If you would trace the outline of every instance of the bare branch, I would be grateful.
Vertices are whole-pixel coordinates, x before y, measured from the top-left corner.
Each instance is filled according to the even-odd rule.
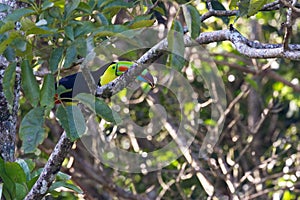
[[[287,50],[289,50],[288,44],[289,42],[289,38],[291,37],[292,33],[292,27],[295,21],[293,18],[293,6],[289,4],[289,3],[284,0],[281,0],[282,3],[283,1],[285,5],[290,5],[287,12],[287,19],[285,24],[284,24],[286,32],[285,30],[285,32],[283,44],[285,52]],[[295,0],[293,0],[293,5],[295,5],[297,1]]]
[[[229,16],[233,16],[238,15],[239,11],[237,10],[215,10],[212,8],[211,1],[207,1],[208,9],[209,11],[203,14],[200,18],[201,22],[202,22],[209,18],[213,16],[218,17]],[[275,10],[279,9],[279,1],[277,0],[277,1],[264,5],[260,11],[268,11]]]
[[[300,44],[292,44],[288,45],[289,50],[284,52],[282,44],[266,44],[255,41],[251,41],[243,36],[235,29],[231,25],[230,29],[210,32],[205,32],[200,34],[196,41],[198,44],[193,41],[189,36],[185,35],[184,38],[184,42],[186,47],[193,46],[201,44],[206,44],[214,42],[231,41],[235,46],[238,51],[243,55],[247,56],[251,58],[285,58],[295,60],[300,60]],[[161,55],[161,51],[167,49],[168,45],[167,39],[163,39],[163,40],[153,47],[148,51],[125,73],[121,76],[115,80],[106,85],[97,88],[95,96],[106,98],[111,96],[122,90],[124,88],[138,76],[143,70],[147,68],[147,65],[142,65],[152,60],[153,60]]]
[[[292,4],[291,4],[286,0],[280,0],[281,3],[285,6],[289,8],[294,12],[300,13],[300,9],[294,6],[297,4],[297,1],[294,0]]]

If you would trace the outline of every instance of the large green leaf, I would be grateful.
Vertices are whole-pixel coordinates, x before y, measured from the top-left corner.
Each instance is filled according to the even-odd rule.
[[[51,71],[52,72],[56,72],[63,56],[63,51],[64,51],[63,47],[57,47],[59,48],[55,48],[51,53],[49,61],[49,67]]]
[[[24,93],[26,97],[30,102],[32,106],[36,107],[38,105],[39,99],[39,87],[35,77],[33,73],[33,70],[28,60],[24,60],[21,65],[21,71],[22,87],[24,91]]]
[[[24,172],[22,167],[16,162],[6,162],[5,165],[5,169],[6,173],[14,183],[15,184],[16,194],[16,199],[23,199],[27,193],[28,192],[26,188],[26,176]]]
[[[85,22],[81,22],[79,26],[78,24],[75,28],[74,26],[74,38],[76,38],[80,36],[86,37],[86,34],[90,33],[94,33],[94,32],[99,29],[98,28],[95,23],[88,21],[83,21]]]
[[[77,95],[73,98],[79,101],[85,105],[102,118],[109,122],[120,123],[121,121],[120,116],[115,112],[102,100],[98,98],[97,98],[91,94],[83,93],[81,93]]]
[[[4,20],[5,22],[14,21],[14,22],[19,20],[21,17],[35,13],[34,12],[34,10],[27,8],[20,8],[22,9],[17,9],[13,11],[13,12],[8,15],[7,16]]]
[[[170,54],[169,58],[169,62],[170,66],[178,71],[181,71],[185,63],[184,54],[185,48],[183,36],[183,29],[180,23],[176,20],[174,20],[171,29],[169,32],[167,37],[168,41],[168,51]]]
[[[21,166],[26,178],[26,181],[29,181],[31,179],[31,175],[30,172],[31,172],[29,167],[27,163],[24,159],[20,159],[20,158],[15,161]]]
[[[250,0],[240,0],[240,2],[238,4],[239,9],[239,13],[238,15],[242,17],[243,16],[248,15],[248,11],[250,4]]]
[[[16,73],[16,64],[17,63],[13,62],[6,68],[3,79],[3,90],[6,98],[9,105],[10,110],[11,109],[13,104],[14,96],[15,77]]]
[[[80,2],[80,0],[73,0],[69,2],[65,5],[64,15],[65,19],[68,19],[71,15],[73,11],[77,8]]]
[[[76,47],[75,45],[72,45],[68,47],[66,51],[64,63],[63,67],[66,68],[67,68],[71,67],[75,60],[77,56],[77,52]]]
[[[200,32],[200,23],[201,25],[200,15],[198,11],[194,6],[190,5],[183,5],[183,12],[184,16],[188,29],[190,32],[192,38],[194,39],[199,36]]]
[[[50,108],[52,108],[54,104],[54,99],[55,91],[54,84],[55,86],[54,76],[51,74],[47,74],[44,78],[43,86],[42,86],[40,94],[40,104],[43,108],[43,106]]]
[[[64,129],[65,130],[68,137],[71,141],[74,141],[78,139],[85,133],[86,127],[85,120],[83,115],[79,107],[75,106],[68,106],[64,107],[63,105],[60,105],[57,110],[56,113],[57,118],[58,118],[61,125]]]
[[[65,29],[65,33],[68,38],[73,41],[74,41],[74,31],[72,26],[70,25],[68,26],[66,26]]]
[[[26,181],[26,175],[23,170],[23,169],[18,163],[14,162],[6,162],[5,165],[5,170],[8,176],[16,183],[25,183]]]
[[[62,187],[67,188],[76,192],[80,194],[84,193],[83,192],[80,188],[73,184],[67,182],[61,181],[57,181],[53,183],[49,189],[49,193],[50,192],[58,188]]]
[[[11,43],[17,39],[22,37],[19,32],[13,31],[14,32],[10,32],[9,36],[5,40],[0,43],[0,54],[2,54],[6,49],[9,45]]]
[[[267,2],[267,0],[251,0],[250,3],[247,15],[249,17],[255,15]]]
[[[3,196],[7,199],[13,199],[15,197],[16,193],[16,188],[14,182],[11,178],[7,173],[6,170],[5,163],[1,157],[0,158],[0,176],[2,180],[3,184],[2,190],[3,194]]]
[[[27,113],[23,119],[20,126],[19,135],[22,141],[23,141],[22,148],[24,151],[24,153],[32,153],[36,151],[37,146],[43,142],[46,136],[46,133],[43,127],[44,121],[44,113],[45,109],[40,107],[36,107]]]

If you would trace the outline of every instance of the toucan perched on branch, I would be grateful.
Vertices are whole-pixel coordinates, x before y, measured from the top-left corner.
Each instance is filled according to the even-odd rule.
[[[72,97],[73,97],[80,93],[88,93],[90,92],[87,84],[81,72],[74,74],[65,77],[59,80],[58,84],[56,84],[56,89],[61,86],[62,86],[66,89],[59,94],[55,94],[55,103],[58,104],[63,102],[72,101]],[[134,63],[129,61],[119,61],[111,64],[105,69],[102,68],[98,70],[91,73],[94,79],[100,87],[109,83],[128,70]],[[154,79],[152,75],[146,70],[144,70],[141,75],[136,78],[139,80],[147,83],[153,88],[154,86]]]

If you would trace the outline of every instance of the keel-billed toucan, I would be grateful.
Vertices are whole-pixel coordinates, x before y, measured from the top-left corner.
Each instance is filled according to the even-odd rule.
[[[90,92],[86,82],[81,72],[74,74],[65,77],[59,80],[58,84],[56,84],[56,89],[58,85],[59,86],[63,86],[66,90],[63,92],[59,94],[61,95],[56,94],[55,99],[55,103],[58,104],[65,101],[72,101],[72,97],[73,97],[80,93],[88,93]],[[96,71],[91,72],[92,76],[99,86],[102,86],[112,81],[129,69],[134,63],[129,61],[119,61],[111,64],[105,69],[100,69]],[[154,85],[154,80],[152,75],[146,70],[144,70],[141,75],[136,78],[143,82],[147,82],[153,89]]]

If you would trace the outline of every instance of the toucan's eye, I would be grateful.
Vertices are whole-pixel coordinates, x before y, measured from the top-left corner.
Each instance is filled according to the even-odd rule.
[[[112,68],[114,71],[115,67],[115,66],[113,66]]]

